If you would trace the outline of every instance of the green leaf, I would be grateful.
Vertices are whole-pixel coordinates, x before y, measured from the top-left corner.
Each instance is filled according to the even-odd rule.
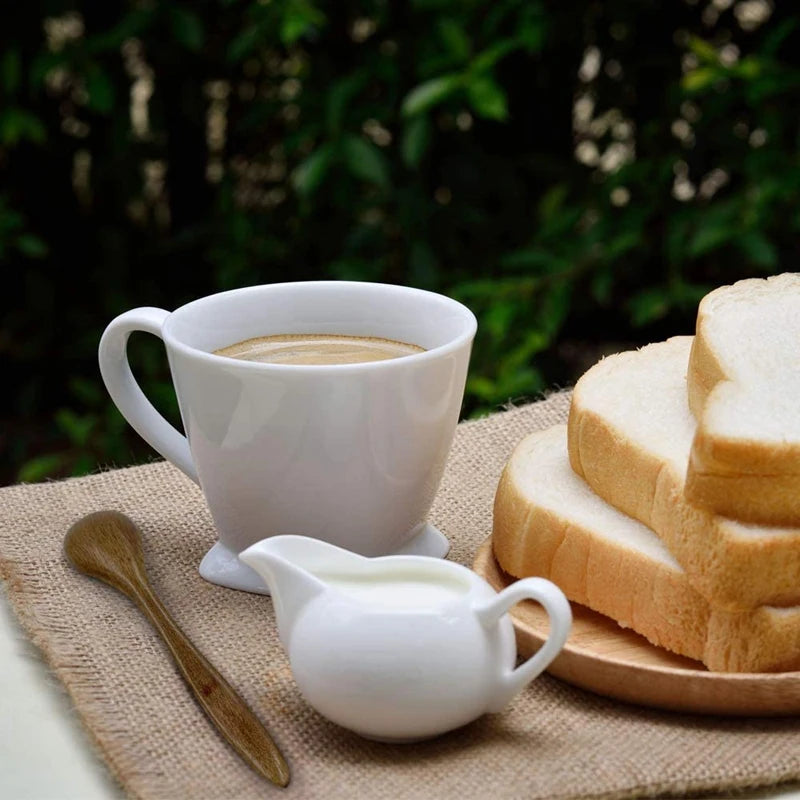
[[[749,56],[744,58],[732,67],[731,71],[737,76],[746,80],[752,80],[758,77],[762,72],[762,64],[758,58],[753,56]]]
[[[663,317],[668,313],[671,305],[666,288],[661,287],[654,287],[639,293],[632,298],[629,305],[631,314],[631,321],[634,326],[640,327]]]
[[[169,14],[172,31],[177,42],[190,51],[197,52],[201,50],[205,42],[205,31],[203,22],[196,12],[181,6],[169,6]]]
[[[230,62],[237,63],[243,60],[254,51],[259,43],[264,41],[265,37],[260,25],[251,24],[245,27],[230,43],[227,50],[227,58]]]
[[[105,72],[98,65],[90,70],[86,76],[86,87],[89,99],[87,104],[89,108],[101,114],[108,114],[113,109],[115,96],[115,89],[111,80]]]
[[[431,137],[431,125],[427,116],[418,116],[413,118],[406,124],[401,142],[401,152],[404,163],[410,167],[418,167],[427,150]]]
[[[596,302],[601,305],[607,305],[612,300],[615,277],[615,272],[613,268],[607,268],[599,270],[591,276],[591,293]]]
[[[528,13],[525,18],[521,21],[517,34],[517,38],[525,49],[528,54],[533,54],[541,51],[545,43],[547,30],[546,17],[542,14],[541,9],[529,8]]]
[[[70,469],[71,476],[81,476],[91,473],[96,467],[96,461],[89,453],[82,453],[77,456]]]
[[[685,74],[681,80],[681,85],[684,90],[691,92],[701,91],[709,86],[721,76],[721,71],[715,67],[701,67]]]
[[[770,30],[766,31],[761,48],[761,52],[768,57],[774,57],[785,40],[800,23],[800,19],[796,17],[789,17]]]
[[[750,262],[759,267],[771,270],[778,266],[778,253],[774,244],[760,231],[748,231],[736,237],[735,244],[742,252]]]
[[[489,76],[482,76],[471,80],[467,87],[467,92],[472,108],[478,116],[499,121],[505,121],[508,117],[507,97],[503,89]]]
[[[514,303],[506,301],[504,302],[496,300],[488,308],[483,316],[482,322],[485,329],[489,334],[493,338],[497,341],[503,341],[510,330],[515,319],[516,311]]]
[[[547,349],[553,340],[547,331],[537,327],[526,332],[521,343],[506,353],[501,362],[500,372],[506,374],[513,372],[518,373],[527,366],[533,356]]]
[[[425,112],[451,96],[463,86],[463,77],[457,73],[449,73],[427,81],[419,85],[409,92],[402,103],[402,114],[408,118]]]
[[[564,206],[569,190],[569,186],[565,183],[559,183],[550,187],[541,198],[538,209],[540,219],[544,222],[549,221],[560,213]]]
[[[689,42],[689,49],[697,56],[699,60],[708,63],[713,63],[715,64],[719,62],[719,57],[715,48],[708,42],[697,36],[691,36]]]
[[[490,278],[479,278],[459,283],[453,290],[453,296],[463,302],[476,301],[481,301],[487,298],[494,298],[500,295],[504,287],[501,283]],[[514,280],[514,290],[516,290],[517,280]]]
[[[18,48],[13,48],[5,51],[0,62],[0,74],[2,77],[2,82],[6,92],[9,96],[14,95],[19,87],[22,73],[20,54]]]
[[[561,328],[571,306],[573,284],[569,280],[561,279],[554,282],[547,288],[541,302],[541,324],[548,339],[547,346]]]
[[[440,19],[438,27],[440,37],[445,47],[454,60],[464,62],[468,60],[471,50],[471,42],[469,37],[462,26],[451,17],[444,17]]]
[[[500,373],[494,387],[495,393],[494,403],[506,403],[511,400],[531,395],[543,389],[543,380],[539,370],[529,366],[514,369],[504,370]]]
[[[603,252],[604,257],[607,262],[612,262],[639,246],[643,240],[642,233],[639,229],[624,231],[611,239],[607,244]]]
[[[510,252],[502,256],[500,260],[501,266],[508,269],[521,270],[535,274],[548,274],[561,265],[561,261],[551,252],[541,247],[533,247]]]
[[[515,39],[506,39],[486,49],[476,56],[470,66],[471,73],[484,73],[489,71],[503,58],[514,50],[519,48],[521,43]]]
[[[692,283],[679,279],[671,284],[670,298],[671,304],[688,311],[694,312],[702,299],[715,287],[705,284]]]
[[[280,39],[286,45],[291,45],[303,37],[309,27],[307,20],[300,15],[286,14],[283,19],[280,29]]]
[[[729,243],[735,239],[738,231],[733,227],[726,225],[722,226],[702,225],[691,238],[687,251],[690,258],[697,258],[721,247]]]
[[[48,252],[48,248],[45,242],[38,237],[32,234],[22,234],[16,240],[16,247],[22,254],[30,258],[37,259],[43,258]]]
[[[24,217],[18,212],[9,207],[5,202],[4,198],[0,197],[0,234],[8,234],[19,230],[24,227],[25,221]],[[2,115],[0,115],[0,120],[2,119]]]
[[[285,8],[280,28],[280,39],[286,45],[291,45],[310,32],[315,28],[320,27],[325,23],[326,19],[324,14],[307,0],[289,0]]]
[[[292,176],[292,183],[296,191],[302,196],[310,196],[323,181],[329,170],[334,159],[335,149],[333,143],[326,143],[315,150],[296,168]]]
[[[65,464],[66,458],[60,454],[48,454],[31,458],[21,466],[17,474],[17,481],[24,483],[31,483],[41,481],[56,474]]]
[[[469,394],[479,398],[485,402],[494,402],[496,397],[495,385],[488,377],[480,375],[473,375],[467,380],[466,392]]]
[[[754,104],[762,104],[766,99],[796,91],[800,84],[800,74],[792,72],[772,72],[762,74],[747,83],[747,101]]]
[[[65,64],[66,60],[64,53],[44,51],[37,54],[32,61],[29,71],[29,84],[32,88],[37,89],[44,83],[46,78],[54,69]]]
[[[12,107],[4,110],[0,111],[0,144],[4,144],[8,146],[14,146],[20,139],[22,135],[22,128],[19,117],[20,113],[18,109]]]
[[[342,150],[345,163],[351,174],[368,182],[376,184],[385,189],[390,185],[388,161],[376,146],[360,137],[352,135],[348,135],[342,139]]]
[[[581,205],[568,205],[561,209],[560,213],[554,215],[543,222],[538,232],[538,238],[542,241],[550,242],[557,246],[564,243],[566,237],[572,237],[579,234],[584,242],[586,233],[574,230],[578,224],[585,216],[585,208]]]
[[[155,16],[155,4],[143,4],[139,8],[134,8],[130,11],[111,29],[89,36],[85,40],[86,51],[91,54],[106,53],[118,50],[125,41],[133,37],[140,36],[151,23]]]
[[[67,436],[72,444],[82,447],[86,445],[93,429],[96,426],[97,418],[91,414],[80,416],[70,409],[59,409],[55,415],[55,421],[58,426]]]
[[[99,406],[105,400],[105,396],[98,381],[79,376],[75,376],[69,380],[69,387],[71,394],[79,400],[82,405],[89,406]]]
[[[16,107],[9,107],[4,110],[0,110],[0,142],[12,147],[22,141],[30,141],[36,144],[42,144],[46,138],[46,130],[44,124],[35,116],[26,110]]]
[[[369,77],[368,72],[358,71],[334,82],[327,93],[326,100],[326,118],[328,131],[331,136],[338,135],[341,131],[346,110],[351,101],[363,89]]]

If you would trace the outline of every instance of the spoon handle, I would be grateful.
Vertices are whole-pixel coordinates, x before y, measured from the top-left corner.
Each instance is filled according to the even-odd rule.
[[[288,765],[280,752],[260,721],[223,677],[190,641],[150,589],[149,585],[139,583],[131,594],[134,600],[162,637],[174,658],[176,665],[193,691],[198,702],[230,744],[255,771],[279,786],[286,787],[290,778]]]

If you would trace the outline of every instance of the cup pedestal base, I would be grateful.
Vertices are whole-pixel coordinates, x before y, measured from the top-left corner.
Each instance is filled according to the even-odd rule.
[[[269,590],[260,576],[250,567],[239,561],[237,553],[218,541],[202,559],[199,568],[200,575],[208,581],[228,588],[262,594],[269,594]],[[391,555],[420,555],[441,558],[446,556],[450,547],[449,541],[437,528],[429,523],[425,523],[418,534]]]

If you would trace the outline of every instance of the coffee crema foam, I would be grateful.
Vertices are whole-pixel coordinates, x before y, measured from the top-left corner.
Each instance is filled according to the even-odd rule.
[[[277,334],[244,340],[214,351],[218,355],[242,360],[273,364],[324,365],[367,363],[398,358],[424,352],[424,348],[404,342],[377,337],[363,337],[334,334]]]

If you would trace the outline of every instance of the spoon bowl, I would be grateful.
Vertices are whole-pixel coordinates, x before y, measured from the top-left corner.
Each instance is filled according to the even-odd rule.
[[[132,521],[121,512],[103,511],[88,515],[71,526],[66,535],[64,545],[65,554],[73,566],[81,572],[105,582],[134,599],[132,595],[138,587],[149,586],[144,564],[144,557],[139,531]]]

